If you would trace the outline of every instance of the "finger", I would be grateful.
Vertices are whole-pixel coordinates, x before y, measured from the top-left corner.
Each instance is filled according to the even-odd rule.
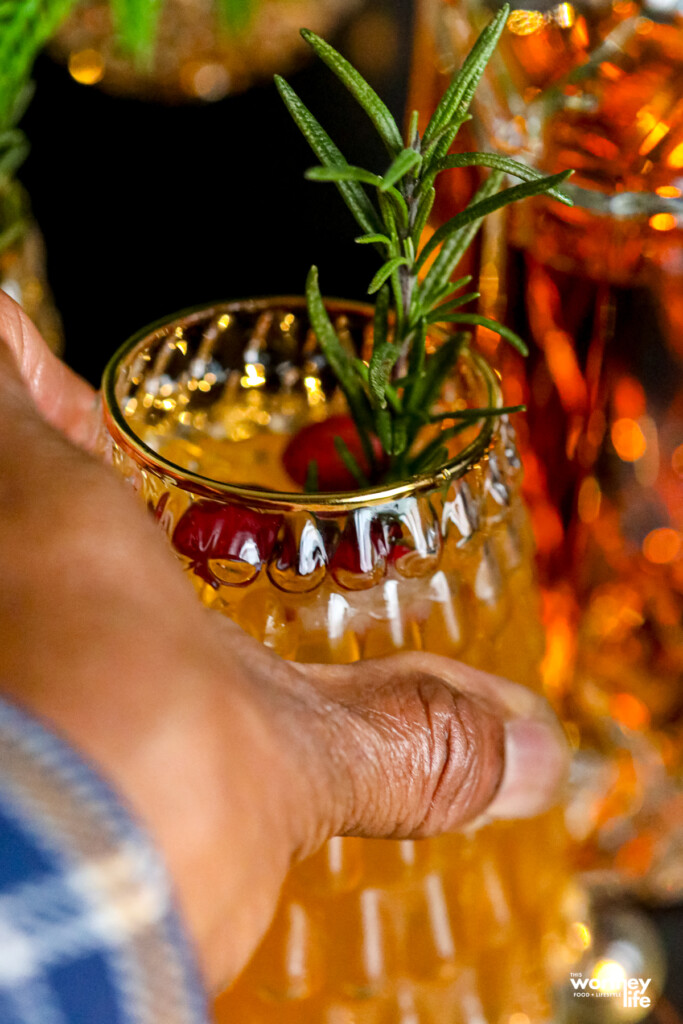
[[[345,666],[298,666],[303,675],[314,677],[320,701],[318,738],[319,778],[325,778],[325,764],[336,818],[331,829],[337,833],[394,838],[421,837],[454,830],[469,823],[539,815],[556,801],[568,771],[568,748],[561,728],[544,699],[523,687],[438,656],[420,653],[403,655]]]
[[[20,374],[34,402],[44,417],[77,444],[88,449],[93,448],[100,426],[100,417],[95,390],[85,381],[76,375],[50,351],[36,328],[18,304],[0,290],[0,338],[10,350]]]

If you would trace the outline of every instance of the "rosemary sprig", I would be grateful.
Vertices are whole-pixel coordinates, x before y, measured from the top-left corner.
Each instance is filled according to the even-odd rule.
[[[470,334],[459,331],[429,355],[426,346],[427,332],[435,323],[451,323],[459,327],[485,326],[526,354],[524,342],[510,328],[462,308],[479,297],[477,292],[463,292],[471,278],[452,279],[454,271],[486,215],[514,202],[543,193],[569,206],[572,202],[560,187],[572,172],[547,176],[508,157],[486,152],[448,153],[461,126],[470,117],[469,108],[477,86],[505,26],[510,8],[505,4],[482,33],[445,92],[422,136],[418,131],[418,112],[413,112],[405,140],[385,103],[344,57],[314,33],[302,29],[303,38],[345,86],[375,126],[390,158],[383,175],[348,162],[324,129],[285,80],[276,75],[276,85],[289,112],[321,163],[305,174],[310,180],[333,182],[362,230],[355,243],[374,246],[382,260],[368,287],[368,294],[376,295],[373,348],[368,365],[350,357],[338,339],[325,310],[315,266],[309,272],[306,290],[309,316],[321,346],[347,398],[372,474],[378,469],[370,438],[375,433],[388,456],[384,479],[398,479],[435,468],[447,455],[445,443],[474,422],[517,409],[494,410],[489,408],[433,414],[432,409],[458,356],[470,343]],[[473,166],[491,171],[468,205],[422,241],[435,198],[435,178],[448,169]],[[453,422],[425,444],[418,438],[425,426]],[[350,451],[339,451],[340,457],[358,479],[358,466],[350,466]],[[500,190],[506,175],[521,182]]]

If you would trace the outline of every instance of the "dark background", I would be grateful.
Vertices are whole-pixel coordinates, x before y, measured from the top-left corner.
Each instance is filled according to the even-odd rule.
[[[213,104],[171,107],[112,97],[95,88],[78,85],[61,66],[42,56],[35,67],[36,94],[23,123],[33,145],[22,175],[47,244],[49,278],[65,327],[67,361],[96,383],[107,358],[130,334],[156,318],[202,302],[264,294],[302,293],[309,264],[318,264],[324,293],[361,299],[376,268],[374,253],[352,243],[358,229],[332,185],[305,182],[302,172],[317,161],[286,111],[272,82]],[[376,18],[342,30],[334,43],[361,42],[363,68],[397,117],[402,118],[410,58],[411,0],[370,0],[363,13]],[[317,60],[288,78],[350,160],[384,171],[387,159],[372,126],[331,73]]]
[[[49,280],[64,323],[67,361],[96,384],[109,357],[130,334],[151,321],[181,309],[217,299],[302,292],[310,263],[318,264],[324,293],[361,299],[376,268],[375,253],[352,243],[358,230],[332,185],[305,182],[302,171],[317,162],[286,112],[273,85],[266,83],[214,104],[170,107],[117,98],[76,83],[62,67],[43,56],[35,67],[36,95],[23,123],[33,149],[21,173],[47,244]],[[366,0],[365,15],[380,16],[342,30],[333,41],[348,53],[353,41],[362,43],[354,58],[401,123],[408,82],[413,0]],[[368,121],[327,70],[317,61],[287,77],[351,161],[382,172],[387,158]],[[653,915],[670,955],[666,998],[654,1015],[659,1024],[681,1024],[674,1007],[683,1007],[683,912],[672,908]]]

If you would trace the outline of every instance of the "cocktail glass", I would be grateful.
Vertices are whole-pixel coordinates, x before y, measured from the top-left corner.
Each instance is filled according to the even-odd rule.
[[[543,649],[530,531],[519,493],[520,465],[510,424],[505,417],[479,422],[437,474],[351,493],[302,493],[283,470],[282,450],[302,426],[346,413],[345,402],[310,330],[303,300],[286,298],[226,304],[181,315],[140,332],[112,359],[104,379],[105,417],[114,464],[135,487],[169,537],[202,601],[226,614],[283,657],[308,662],[346,663],[405,650],[425,650],[456,658],[535,688]],[[562,812],[558,809],[534,820],[490,825],[475,831],[419,842],[335,838],[317,855],[294,869],[284,888],[276,920],[245,974],[217,1003],[217,1020],[303,1022],[498,1021],[517,1013],[516,1024],[549,1020],[553,983],[566,981],[572,958],[589,942],[582,899],[568,872]],[[443,403],[488,406],[501,403],[498,379],[479,355],[463,355],[442,396]],[[372,343],[372,319],[367,307],[330,301],[328,309],[343,342],[362,358]]]
[[[584,866],[613,871],[641,893],[666,899],[683,893],[683,797],[680,784],[683,760],[683,353],[680,339],[683,287],[683,111],[678,84],[683,67],[683,22],[674,4],[631,2],[514,4],[498,52],[475,99],[474,147],[513,154],[550,173],[573,166],[573,210],[543,199],[520,206],[486,227],[479,264],[483,311],[508,321],[533,343],[527,368],[506,359],[507,400],[527,402],[529,411],[519,437],[545,595],[549,643],[544,672],[546,682],[583,745],[581,799],[570,823],[584,845]],[[420,0],[413,98],[427,117],[440,94],[449,69],[460,60],[497,3]],[[466,187],[454,177],[440,199],[448,206],[448,188]]]

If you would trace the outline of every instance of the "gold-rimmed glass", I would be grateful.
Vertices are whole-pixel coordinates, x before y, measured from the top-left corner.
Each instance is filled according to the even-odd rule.
[[[409,650],[423,650],[454,657],[536,688],[542,650],[530,533],[519,493],[520,466],[511,426],[504,416],[478,423],[437,474],[359,492],[308,495],[296,490],[282,468],[282,449],[302,426],[345,412],[345,403],[312,334],[302,299],[280,298],[222,305],[181,315],[139,332],[110,363],[104,378],[105,419],[114,463],[136,488],[169,536],[200,597],[284,657],[309,662],[347,662]],[[217,1020],[305,1022],[501,1021],[517,1013],[530,1023],[550,1020],[553,983],[565,980],[572,958],[588,940],[583,903],[568,873],[562,814],[557,810],[532,821],[493,824],[472,832],[421,842],[336,839],[290,874],[273,927],[240,981],[216,1003]],[[501,404],[499,381],[480,357],[463,354],[445,388],[442,402],[484,406]],[[330,301],[327,308],[344,343],[362,358],[371,343],[371,316],[366,306]]]

